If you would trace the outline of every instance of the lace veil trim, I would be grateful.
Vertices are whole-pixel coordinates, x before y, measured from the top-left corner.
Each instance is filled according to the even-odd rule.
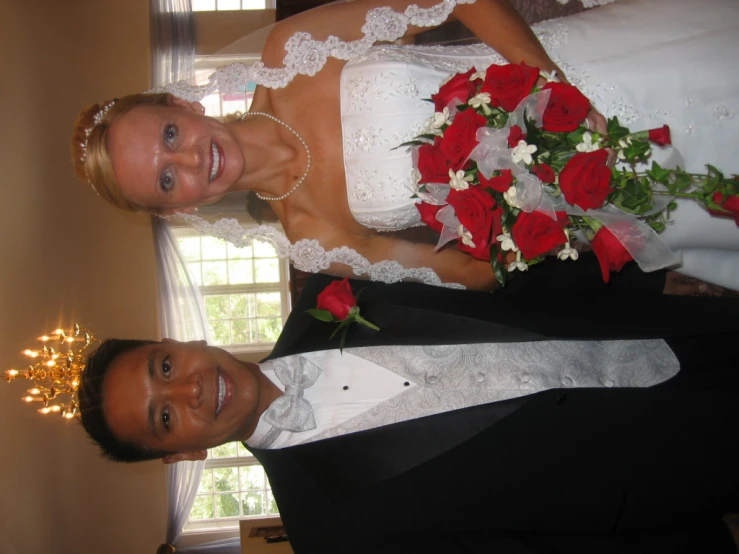
[[[223,218],[211,223],[199,216],[184,213],[177,216],[181,220],[189,224],[202,233],[231,242],[238,247],[247,246],[251,240],[256,239],[269,243],[274,247],[280,258],[289,258],[297,269],[308,272],[315,273],[328,269],[333,262],[350,266],[356,276],[368,276],[370,280],[391,283],[407,280],[416,281],[431,285],[462,289],[466,287],[455,283],[443,283],[431,268],[405,268],[395,260],[385,260],[374,264],[351,248],[341,247],[326,251],[315,239],[302,239],[292,244],[283,233],[274,227],[266,225],[245,229],[235,218]]]

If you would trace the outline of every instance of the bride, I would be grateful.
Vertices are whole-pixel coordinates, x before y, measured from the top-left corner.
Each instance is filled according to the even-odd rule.
[[[570,79],[608,116],[615,115],[636,130],[671,124],[674,142],[685,157],[684,163],[674,151],[664,153],[691,172],[710,162],[728,172],[739,172],[739,164],[732,150],[739,83],[731,62],[739,51],[739,3],[734,0],[623,0],[579,15],[538,25],[535,35],[504,0],[420,0],[360,0],[313,9],[278,23],[268,38],[259,64],[248,68],[233,66],[216,71],[210,86],[224,91],[250,80],[258,83],[250,112],[226,122],[207,117],[198,101],[209,88],[174,85],[167,92],[133,95],[85,109],[79,117],[72,142],[73,163],[80,178],[94,187],[98,194],[120,208],[180,215],[203,231],[242,245],[255,237],[272,242],[282,256],[289,256],[300,270],[357,276],[390,282],[403,279],[479,289],[492,289],[497,285],[489,264],[450,248],[434,253],[434,245],[400,239],[392,232],[420,224],[412,196],[413,183],[411,155],[396,146],[418,134],[434,108],[425,101],[450,74],[495,63],[523,62]],[[686,204],[677,209],[675,223],[664,235],[670,247],[684,249],[681,272],[739,290],[739,231],[733,221],[715,218]],[[247,231],[234,220],[207,221],[192,213],[197,206],[216,202],[228,193],[247,190],[268,201],[282,223],[285,236],[266,226]],[[463,47],[416,47],[372,44],[412,36],[452,15],[468,27],[485,44]],[[596,130],[604,130],[604,118],[593,109],[588,121]]]

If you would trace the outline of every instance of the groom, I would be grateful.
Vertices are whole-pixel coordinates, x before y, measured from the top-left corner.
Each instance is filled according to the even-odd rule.
[[[343,356],[337,355],[316,373],[313,366],[324,363],[319,352],[335,349],[331,324],[318,322],[305,313],[331,277],[312,277],[263,371],[253,364],[242,364],[223,351],[199,344],[110,342],[91,358],[80,394],[83,424],[102,447],[118,458],[163,457],[168,461],[202,456],[203,449],[234,439],[258,440],[252,451],[265,467],[295,552],[447,552],[735,552],[735,544],[720,517],[739,508],[738,454],[734,430],[739,422],[739,380],[730,348],[739,337],[739,306],[732,300],[661,296],[661,276],[623,275],[610,291],[583,273],[599,271],[593,261],[581,260],[570,269],[545,267],[496,294],[450,291],[408,283],[393,285],[359,283],[362,315],[382,328],[378,333],[362,327],[350,329],[344,356],[375,372],[377,365],[391,370],[367,375],[339,365]],[[316,382],[306,389],[266,375],[284,372],[283,361],[292,356],[305,371],[296,380]],[[451,394],[460,409],[436,414],[434,403],[446,403]],[[369,409],[360,411],[346,398],[357,398]],[[636,342],[602,344],[603,339],[628,339]],[[552,372],[561,383],[550,389]],[[448,372],[459,380],[444,384]],[[495,368],[478,360],[498,360]],[[602,351],[602,363],[591,355]]]

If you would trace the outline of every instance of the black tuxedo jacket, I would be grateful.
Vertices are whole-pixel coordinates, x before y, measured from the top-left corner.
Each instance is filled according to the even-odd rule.
[[[381,327],[380,333],[355,324],[348,333],[347,346],[443,344],[564,339],[667,338],[681,360],[680,386],[613,390],[603,389],[555,390],[511,400],[451,412],[294,447],[253,451],[266,470],[295,552],[491,552],[584,552],[631,551],[633,544],[648,544],[651,553],[699,538],[704,547],[706,533],[723,548],[732,544],[717,519],[736,499],[726,492],[731,485],[734,448],[709,420],[737,421],[735,383],[727,387],[724,373],[732,374],[730,356],[723,356],[721,345],[739,337],[739,303],[734,301],[662,296],[663,275],[627,271],[608,287],[600,282],[598,264],[587,256],[576,264],[545,263],[495,294],[449,290],[410,283],[388,284],[353,282],[363,316]],[[332,278],[319,275],[310,278],[270,358],[338,347],[329,337],[334,327],[304,314]],[[708,493],[693,458],[683,454],[692,440],[701,442],[701,453],[717,483]],[[696,476],[694,485],[681,484],[681,498],[674,497],[676,471]],[[702,380],[700,370],[710,364],[714,377]],[[681,524],[690,518],[692,535]],[[686,402],[701,409],[685,410]]]

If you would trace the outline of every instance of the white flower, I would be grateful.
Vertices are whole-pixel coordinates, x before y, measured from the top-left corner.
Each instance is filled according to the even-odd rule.
[[[496,239],[500,244],[500,248],[504,251],[509,251],[518,252],[518,248],[512,238],[511,235],[506,233],[506,234],[497,235]]]
[[[491,95],[486,92],[481,92],[470,99],[468,102],[469,105],[474,108],[479,108],[485,104],[491,104]]]
[[[540,70],[540,76],[545,78],[547,83],[552,82],[560,82],[559,78],[558,78],[556,70],[549,72],[542,70]]]
[[[445,107],[442,112],[436,112],[428,119],[424,122],[423,126],[424,130],[437,134],[441,133],[440,129],[443,126],[450,123],[449,117],[450,113],[449,108]]]
[[[579,252],[575,249],[571,247],[568,241],[565,246],[556,256],[561,260],[565,260],[569,259],[573,260],[577,260],[579,256]]]
[[[470,74],[469,80],[472,81],[479,79],[485,79],[486,75],[486,71],[485,70],[481,70],[476,72],[471,75]]]
[[[473,179],[472,175],[466,176],[464,171],[460,170],[455,173],[451,168],[449,171],[450,182],[449,183],[452,188],[456,190],[466,190],[469,188],[469,184]]]
[[[520,208],[516,200],[516,188],[512,185],[503,195],[506,202],[512,207],[516,208]]]
[[[532,154],[536,152],[538,149],[536,145],[528,145],[524,140],[520,140],[517,145],[512,151],[512,156],[514,163],[519,163],[522,161],[527,165],[531,165],[533,162]]]
[[[512,272],[516,270],[521,271],[526,271],[528,270],[528,266],[525,262],[518,260],[515,261],[509,264],[507,268],[508,272]]]
[[[626,156],[623,151],[624,150],[618,150],[617,154],[617,158],[620,160],[626,160]]]
[[[619,140],[619,146],[624,149],[631,145],[632,141],[631,137],[627,135],[626,137]]]
[[[473,248],[476,246],[472,240],[472,235],[461,223],[456,230],[458,234],[462,240],[463,244],[471,248]]]
[[[582,142],[576,145],[576,150],[579,152],[592,152],[597,150],[601,148],[600,144],[601,140],[600,136],[594,143],[593,140],[593,134],[589,131],[583,132]]]

